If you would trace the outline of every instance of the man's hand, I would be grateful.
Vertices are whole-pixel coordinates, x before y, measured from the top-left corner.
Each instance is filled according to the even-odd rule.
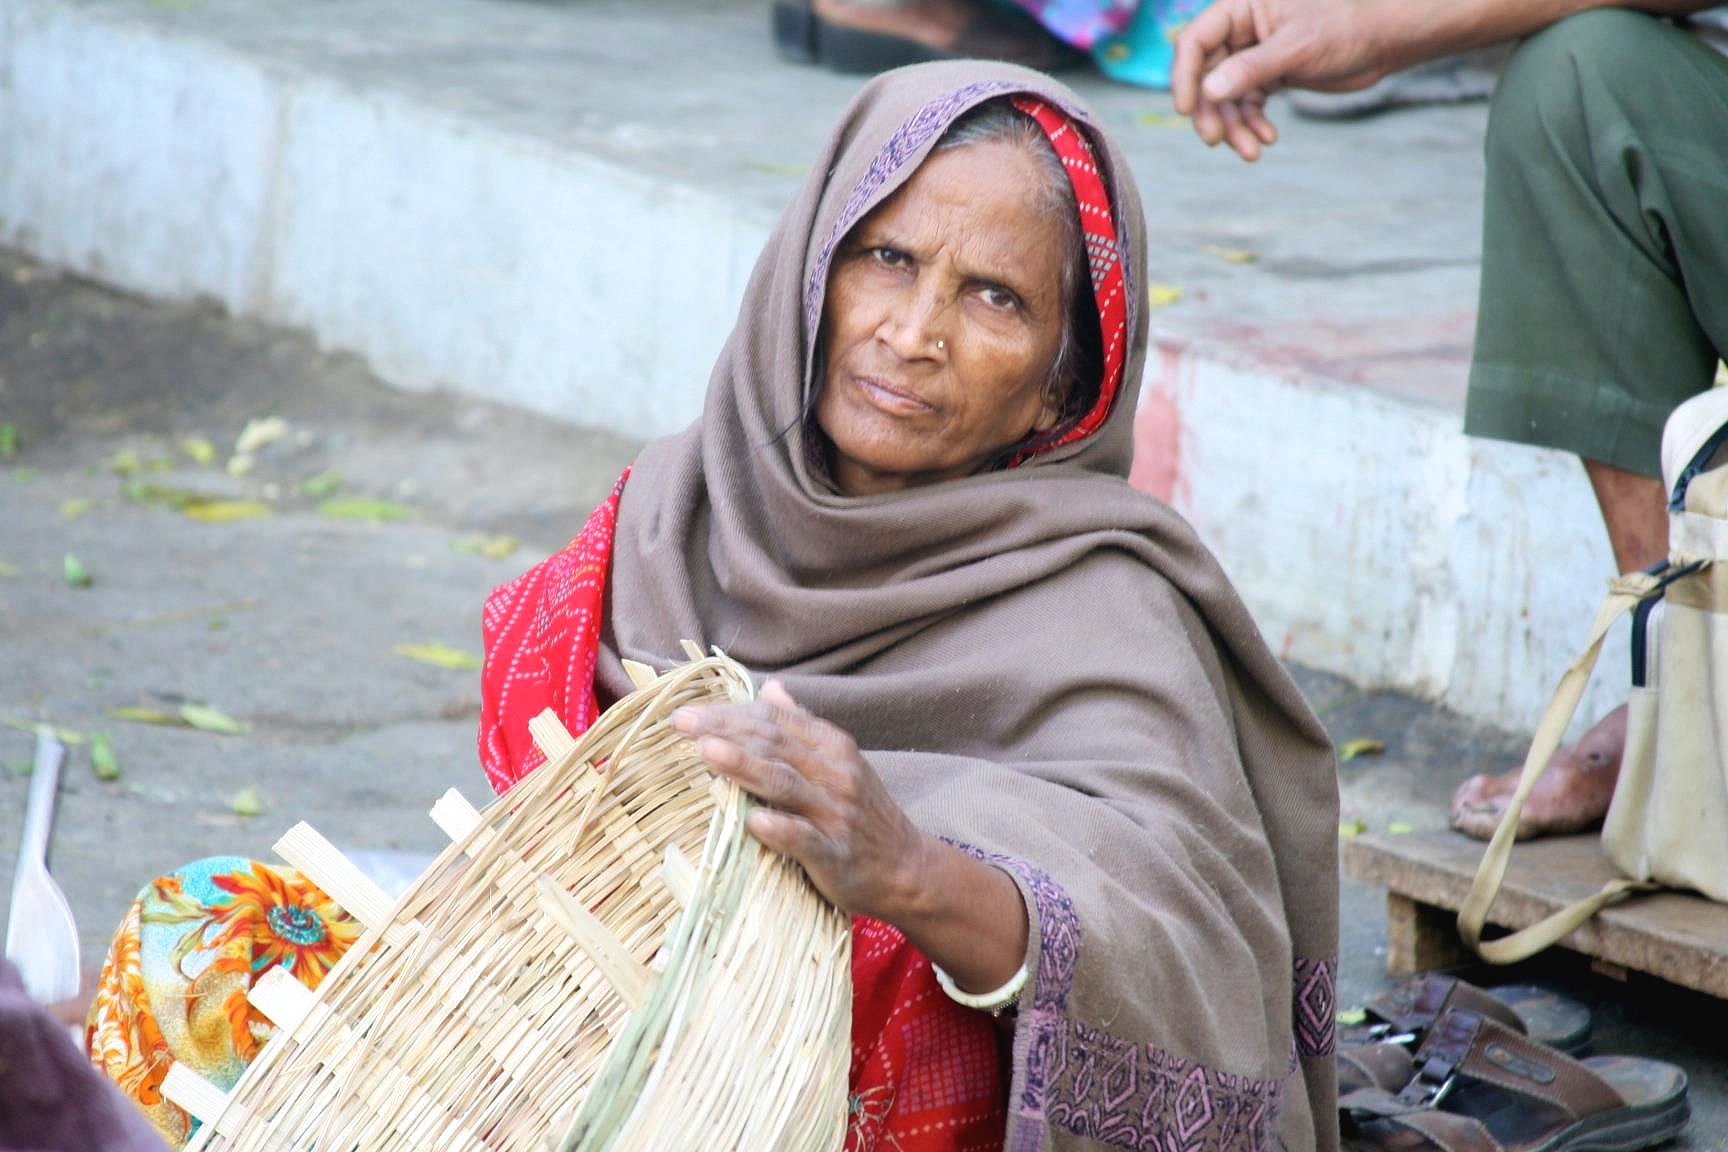
[[[1177,43],[1172,79],[1176,110],[1191,117],[1196,131],[1209,146],[1226,141],[1243,159],[1252,161],[1277,138],[1276,130],[1264,113],[1265,99],[1275,89],[1288,85],[1342,92],[1367,87],[1391,70],[1375,24],[1388,4],[1380,0],[1217,0],[1185,27]]]

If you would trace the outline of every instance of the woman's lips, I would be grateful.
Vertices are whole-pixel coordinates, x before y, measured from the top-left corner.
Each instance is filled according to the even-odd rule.
[[[902,414],[917,414],[933,411],[934,406],[914,394],[900,389],[878,378],[865,376],[855,376],[854,381],[873,405],[887,412]]]

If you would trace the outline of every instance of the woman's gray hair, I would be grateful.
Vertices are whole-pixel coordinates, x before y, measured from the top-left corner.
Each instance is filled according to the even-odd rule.
[[[1075,318],[1091,314],[1090,301],[1081,299],[1082,287],[1089,285],[1087,257],[1077,201],[1069,176],[1040,124],[1002,97],[979,104],[955,120],[934,148],[937,153],[983,143],[1004,143],[1020,148],[1037,161],[1042,174],[1045,208],[1060,220],[1066,257],[1062,266],[1060,292],[1063,320],[1061,339],[1051,370],[1050,389],[1061,398],[1058,428],[1088,411],[1095,390],[1084,377],[1089,357]]]

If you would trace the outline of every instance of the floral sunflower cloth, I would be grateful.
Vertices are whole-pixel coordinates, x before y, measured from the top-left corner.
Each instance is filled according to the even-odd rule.
[[[116,932],[86,1024],[86,1039],[91,1058],[145,1113],[160,1134],[174,1146],[185,1144],[195,1129],[189,1115],[161,1095],[161,1083],[176,1059],[227,1090],[275,1029],[246,1000],[246,992],[264,971],[280,966],[314,989],[361,932],[361,925],[297,872],[232,855],[202,859],[153,881],[142,890]]]

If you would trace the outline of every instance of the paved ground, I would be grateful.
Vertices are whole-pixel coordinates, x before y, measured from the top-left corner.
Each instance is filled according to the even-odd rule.
[[[344,846],[431,851],[440,841],[424,810],[449,785],[484,799],[472,743],[478,696],[475,673],[429,666],[396,654],[397,644],[438,644],[478,653],[478,607],[488,589],[563,543],[632,455],[631,442],[474,401],[388,391],[352,359],[321,354],[306,338],[195,306],[144,304],[0,252],[0,421],[17,429],[17,454],[0,466],[0,717],[24,723],[44,717],[83,733],[106,732],[122,764],[118,781],[96,780],[86,749],[74,750],[63,787],[53,860],[93,958],[137,886],[151,874],[198,855],[227,851],[265,855],[283,828],[305,818]],[[1346,819],[1439,827],[1446,797],[1466,773],[1515,764],[1522,742],[1403,697],[1360,693],[1336,678],[1295,670],[1336,738],[1379,737],[1387,753],[1343,766]],[[1554,981],[1598,1007],[1598,1049],[1677,1059],[1693,1075],[1697,1120],[1682,1149],[1728,1149],[1728,1063],[1719,1044],[1728,1016],[1719,1004],[1643,981],[1616,985],[1561,957],[1510,975]],[[111,463],[128,451],[145,467],[133,480],[270,503],[269,518],[209,524],[127,498]],[[1341,1002],[1348,1006],[1383,986],[1380,893],[1347,883]],[[0,728],[0,891],[8,890],[27,782],[13,770],[32,750],[27,733]],[[418,510],[412,521],[369,523],[327,519],[300,485],[327,472],[340,477],[342,495],[390,500]],[[115,707],[171,709],[188,702],[213,706],[251,727],[238,737],[115,721]],[[287,432],[259,452],[251,474],[233,478],[222,467],[247,421],[279,415]],[[496,559],[458,550],[481,535],[515,535],[521,547]],[[92,587],[69,588],[61,570],[69,552],[90,571]],[[186,437],[208,438],[220,455],[200,466],[180,446]],[[232,797],[255,787],[263,815],[236,816]]]

